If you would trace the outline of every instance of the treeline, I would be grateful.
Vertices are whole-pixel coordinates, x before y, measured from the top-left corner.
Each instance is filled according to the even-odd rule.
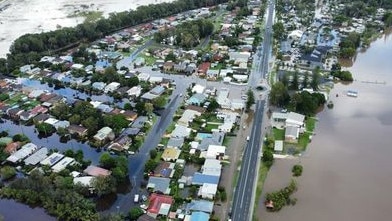
[[[173,37],[174,39],[174,44],[188,49],[196,46],[200,43],[200,39],[208,36],[212,34],[214,30],[214,24],[209,20],[204,19],[197,20],[181,23],[183,24],[179,25],[174,29],[169,29],[158,32],[154,34],[154,40],[159,43]]]
[[[7,55],[7,59],[0,59],[0,72],[4,73],[7,71],[13,70],[19,66],[35,61],[40,58],[43,54],[48,54],[51,52],[56,52],[67,47],[76,45],[81,42],[86,41],[91,41],[104,36],[115,31],[128,27],[133,26],[189,10],[198,8],[211,6],[227,2],[229,0],[183,0],[170,3],[164,3],[153,5],[141,6],[136,9],[117,13],[111,13],[108,18],[101,19],[96,22],[86,22],[71,28],[63,28],[58,30],[36,34],[27,34],[22,36],[15,40],[10,49],[10,54]]]
[[[356,33],[357,32],[352,32],[346,37],[342,40],[340,44],[339,43],[340,49],[339,54],[341,58],[351,58],[355,55],[356,51],[356,49],[360,46],[361,42],[361,38],[360,34]]]

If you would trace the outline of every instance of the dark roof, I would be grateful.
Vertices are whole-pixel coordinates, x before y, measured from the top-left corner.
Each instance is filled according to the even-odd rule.
[[[123,134],[130,135],[136,135],[140,132],[140,128],[128,128],[124,130],[123,133]]]
[[[38,121],[44,121],[48,119],[49,119],[50,115],[48,114],[40,114],[36,116],[33,118],[33,120]]]
[[[131,127],[132,125],[132,128],[142,128],[147,120],[148,120],[148,117],[144,116],[140,116],[132,123]]]
[[[169,178],[171,174],[172,170],[172,169],[168,167],[170,167],[170,163],[168,162],[160,162],[158,166],[155,168],[154,172],[154,176],[159,176]]]

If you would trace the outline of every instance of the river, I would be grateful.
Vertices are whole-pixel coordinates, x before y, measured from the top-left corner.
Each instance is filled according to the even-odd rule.
[[[38,33],[53,30],[55,30],[60,27],[72,27],[84,21],[84,18],[73,16],[79,11],[87,10],[90,11],[101,11],[105,17],[112,12],[118,12],[136,8],[141,5],[153,4],[165,2],[170,2],[173,0],[133,0],[129,1],[119,0],[53,0],[49,1],[45,0],[0,0],[0,57],[5,57],[12,42],[20,36],[27,33]]]
[[[392,36],[388,35],[376,40],[369,48],[357,55],[352,67],[347,68],[352,71],[355,81],[350,84],[336,84],[330,95],[335,105],[333,109],[326,109],[318,114],[319,120],[316,129],[316,135],[303,156],[294,160],[277,160],[267,177],[264,188],[264,193],[276,190],[286,185],[291,178],[291,166],[295,163],[301,163],[304,167],[304,174],[297,179],[299,188],[294,195],[298,200],[296,205],[285,207],[278,213],[267,213],[264,208],[260,208],[258,215],[262,221],[291,220],[313,221],[348,220],[364,221],[373,220],[389,220],[392,215],[391,205],[392,201],[392,193],[389,189],[392,185],[392,147],[392,103],[390,98],[392,91],[392,63],[390,59],[392,55]],[[354,90],[358,91],[358,98],[346,97],[347,90]],[[375,82],[385,82],[385,84],[368,83]]]

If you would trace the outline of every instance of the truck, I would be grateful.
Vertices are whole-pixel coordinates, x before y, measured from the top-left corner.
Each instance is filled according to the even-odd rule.
[[[138,203],[139,201],[139,194],[135,194],[134,197],[134,203]]]

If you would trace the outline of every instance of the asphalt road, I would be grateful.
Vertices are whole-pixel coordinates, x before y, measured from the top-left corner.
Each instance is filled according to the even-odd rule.
[[[151,129],[143,144],[138,153],[130,158],[131,163],[129,165],[129,175],[131,183],[133,188],[129,193],[122,195],[118,195],[118,198],[115,203],[110,210],[113,211],[119,211],[127,213],[132,206],[134,206],[133,199],[133,195],[144,193],[139,189],[142,179],[143,181],[143,172],[145,163],[149,158],[149,151],[156,148],[165,132],[166,129],[170,124],[172,122],[173,116],[179,105],[182,99],[178,94],[185,93],[187,86],[186,84],[180,84],[177,82],[176,88],[173,92],[171,101],[166,107],[157,121]]]
[[[250,138],[248,142],[243,155],[241,168],[237,185],[235,190],[231,213],[231,217],[233,221],[246,221],[251,220],[253,211],[253,206],[255,191],[255,186],[260,159],[259,158],[259,153],[262,152],[262,134],[264,134],[263,127],[264,129],[263,119],[267,98],[266,96],[264,101],[257,100],[255,110],[255,116],[251,133],[249,136]],[[269,5],[264,38],[261,57],[256,54],[256,58],[261,60],[255,61],[256,66],[253,71],[249,85],[251,88],[257,85],[261,80],[266,78],[268,73],[268,62],[271,54],[272,34],[272,28],[274,7],[274,3],[272,0]]]
[[[256,104],[256,109],[258,110],[255,115],[253,126],[251,131],[250,138],[245,149],[239,177],[236,190],[234,194],[233,208],[232,213],[232,220],[236,221],[245,220],[249,220],[249,217],[251,217],[250,211],[252,206],[252,200],[254,181],[256,177],[257,169],[257,164],[259,160],[259,154],[261,145],[261,141],[260,137],[261,133],[261,127],[264,109],[265,101],[258,100]]]

